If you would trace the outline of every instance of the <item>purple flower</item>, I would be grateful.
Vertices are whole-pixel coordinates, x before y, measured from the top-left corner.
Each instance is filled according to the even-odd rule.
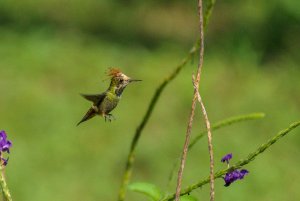
[[[6,131],[1,130],[3,131],[0,131],[0,155],[1,161],[2,161],[4,166],[6,166],[8,161],[9,160],[2,157],[2,153],[5,152],[10,153],[10,148],[12,145],[11,141],[7,140],[7,136],[5,132]]]
[[[226,155],[221,159],[221,163],[222,161],[224,163],[225,161],[228,165],[229,163],[229,161],[232,157],[232,153]]]
[[[231,171],[226,173],[225,177],[223,177],[224,181],[225,181],[225,185],[223,186],[228,186],[235,181],[239,179],[243,179],[245,175],[249,173],[248,170],[244,169],[240,170],[236,169],[237,170],[231,170]],[[226,162],[229,169],[230,166],[229,163],[230,162],[228,161],[232,159],[232,153],[225,155],[221,160],[222,163]]]
[[[1,152],[5,152],[9,153],[9,149],[12,145],[12,144],[8,139],[7,141],[7,136],[5,132],[6,131],[1,130],[3,131],[0,131],[0,150]]]
[[[246,169],[241,169],[243,170],[235,170],[231,172],[226,173],[225,177],[223,177],[224,181],[225,181],[225,185],[223,185],[227,187],[228,186],[235,181],[239,179],[243,179],[245,175],[249,173]]]

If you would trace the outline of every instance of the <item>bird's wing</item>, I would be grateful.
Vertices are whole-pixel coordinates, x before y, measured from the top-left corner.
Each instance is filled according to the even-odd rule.
[[[99,103],[101,103],[104,98],[106,93],[105,92],[101,94],[88,95],[86,94],[81,94],[84,98],[94,103],[94,105],[99,105]]]

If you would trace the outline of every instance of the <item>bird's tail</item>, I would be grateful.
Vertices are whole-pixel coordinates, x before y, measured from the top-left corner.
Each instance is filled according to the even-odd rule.
[[[96,113],[94,109],[92,108],[90,108],[83,118],[82,118],[80,122],[78,122],[77,126],[83,122],[88,121],[86,120],[90,119],[96,115]]]

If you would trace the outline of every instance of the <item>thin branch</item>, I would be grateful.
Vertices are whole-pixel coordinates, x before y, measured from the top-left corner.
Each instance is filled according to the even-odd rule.
[[[246,165],[252,161],[259,155],[272,146],[273,144],[299,126],[300,126],[300,121],[296,121],[298,122],[293,123],[287,128],[281,131],[276,135],[270,139],[264,144],[263,144],[257,148],[254,152],[250,153],[247,158],[244,159],[239,161],[229,168],[219,171],[214,174],[214,178],[220,178],[224,175],[229,171],[232,171],[240,168]],[[194,190],[203,186],[209,183],[210,181],[210,176],[198,182],[192,185],[191,185],[184,189],[180,192],[180,196],[182,196],[190,193]],[[159,200],[161,201],[171,201],[175,199],[176,193],[165,196],[163,199]]]
[[[199,41],[197,40],[196,42],[189,52],[189,53],[182,61],[174,70],[159,86],[156,90],[151,100],[146,113],[142,120],[140,124],[137,128],[131,144],[130,150],[127,159],[126,164],[125,171],[123,175],[121,186],[119,191],[118,200],[119,201],[124,201],[126,195],[127,187],[129,183],[131,176],[132,172],[132,168],[135,158],[135,150],[143,130],[148,121],[159,98],[161,94],[167,85],[174,79],[175,79],[180,72],[187,63],[191,60],[193,56],[199,49]],[[208,3],[207,10],[205,14],[204,21],[204,27],[206,28],[215,3],[215,0],[210,0]]]
[[[198,97],[198,92],[199,84],[201,76],[201,72],[203,64],[204,50],[204,40],[203,21],[202,4],[202,0],[198,0],[199,23],[200,35],[200,45],[199,62],[197,70],[196,78],[194,81],[194,96],[192,102],[191,110],[188,124],[186,134],[185,141],[182,154],[180,166],[178,173],[178,177],[177,181],[176,192],[175,200],[178,201],[180,200],[180,195],[181,187],[183,172],[185,165],[188,149],[193,121],[196,106],[196,102]],[[210,127],[208,127],[209,129],[210,131]]]
[[[213,10],[213,8],[215,4],[216,0],[209,0],[211,1],[207,2],[207,6],[206,11],[204,17],[204,24],[203,22],[204,27],[204,31],[206,30],[208,22],[209,22],[209,19]]]
[[[180,197],[181,186],[182,180],[183,170],[185,166],[186,156],[187,156],[188,148],[190,137],[192,126],[194,115],[195,108],[196,106],[197,97],[195,94],[192,101],[191,111],[187,128],[185,141],[183,150],[181,160],[180,167],[178,172],[178,176],[176,190],[176,201],[179,201]]]
[[[206,130],[207,128],[208,143],[208,147],[210,159],[210,200],[213,201],[214,201],[214,163],[213,151],[212,138],[211,128],[207,113],[205,107],[198,89],[196,85],[194,75],[193,77],[194,87],[197,93],[197,98],[201,106],[202,112],[205,120]]]
[[[2,191],[3,197],[4,195],[4,200],[7,201],[12,201],[12,199],[7,185],[5,180],[4,169],[3,165],[0,164],[0,172],[1,170],[0,177],[0,183]]]
[[[214,187],[214,157],[213,153],[212,136],[210,124],[206,110],[203,102],[201,98],[200,93],[199,95],[200,99],[199,99],[204,117],[207,130],[208,142],[208,147],[210,159],[210,200],[213,201],[214,201],[215,194]]]

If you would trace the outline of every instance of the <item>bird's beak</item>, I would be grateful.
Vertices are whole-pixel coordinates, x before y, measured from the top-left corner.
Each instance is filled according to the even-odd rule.
[[[129,82],[136,82],[141,81],[143,80],[135,79],[129,79]]]

